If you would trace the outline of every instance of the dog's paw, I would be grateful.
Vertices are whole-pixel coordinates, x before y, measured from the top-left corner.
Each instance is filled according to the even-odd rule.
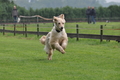
[[[63,54],[66,52],[64,50],[60,52]]]
[[[48,58],[48,60],[52,60],[52,58]]]

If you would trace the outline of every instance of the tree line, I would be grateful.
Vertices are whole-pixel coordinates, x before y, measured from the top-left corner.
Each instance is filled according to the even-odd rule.
[[[74,7],[85,8],[83,7],[90,5],[88,6],[93,6],[98,7],[102,4],[99,3],[101,0],[13,0],[14,2],[20,6],[23,6],[28,9],[31,7],[34,9],[38,9],[39,7],[39,9],[44,7],[47,8],[52,7],[50,8],[62,7],[69,6]],[[102,1],[103,2],[107,1],[106,0],[102,0]]]
[[[40,15],[47,18],[53,18],[51,17],[56,16],[62,13],[66,15],[64,16],[68,19],[82,18],[86,18],[86,12],[85,14],[87,7],[85,8],[74,8],[69,6],[58,8],[47,8],[35,9],[31,8],[27,9],[23,7],[17,6],[16,4],[19,14],[20,15],[27,16]],[[96,13],[96,17],[99,18],[119,18],[120,16],[120,12],[119,14],[120,10],[120,6],[116,5],[112,5],[108,7],[101,7],[103,6],[96,8],[95,7]],[[0,3],[0,20],[12,19],[12,13],[11,15],[13,7],[15,5],[13,1],[5,0],[1,0]]]

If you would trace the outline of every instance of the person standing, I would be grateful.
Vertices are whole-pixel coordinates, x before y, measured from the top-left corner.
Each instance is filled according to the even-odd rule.
[[[94,25],[96,22],[95,20],[96,16],[96,12],[94,8],[95,7],[92,7],[91,12],[91,19]]]
[[[16,7],[15,5],[12,11],[12,16],[14,19],[14,23],[17,23],[18,16],[18,12]]]
[[[89,6],[88,7],[86,11],[87,19],[89,25],[91,22],[91,17],[90,13],[91,15],[91,10]]]

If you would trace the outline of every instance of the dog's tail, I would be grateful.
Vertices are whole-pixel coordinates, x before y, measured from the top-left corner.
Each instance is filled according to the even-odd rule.
[[[39,39],[42,44],[45,45],[46,36],[43,36]]]

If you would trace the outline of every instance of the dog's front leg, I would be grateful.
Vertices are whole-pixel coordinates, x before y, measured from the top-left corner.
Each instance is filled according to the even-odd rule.
[[[66,46],[67,46],[68,40],[63,40],[61,45],[64,50],[65,50]]]
[[[65,53],[64,49],[57,43],[53,44],[54,48],[59,51],[63,54]]]

